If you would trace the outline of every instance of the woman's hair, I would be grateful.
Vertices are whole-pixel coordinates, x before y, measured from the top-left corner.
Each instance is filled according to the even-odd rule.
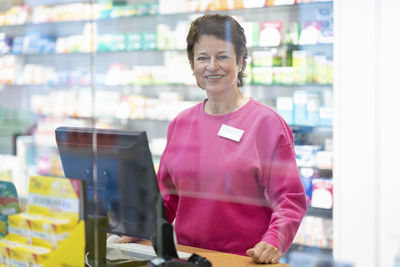
[[[235,19],[227,15],[213,14],[211,15],[207,14],[198,18],[191,23],[191,26],[186,39],[187,45],[187,54],[192,70],[194,67],[194,46],[199,40],[200,36],[205,35],[211,35],[221,40],[232,43],[234,47],[237,61],[236,64],[243,58],[243,65],[241,70],[238,74],[238,85],[239,87],[243,86],[243,80],[244,74],[243,72],[247,64],[246,60],[248,56],[248,51],[246,45],[246,39],[243,28],[241,26]]]

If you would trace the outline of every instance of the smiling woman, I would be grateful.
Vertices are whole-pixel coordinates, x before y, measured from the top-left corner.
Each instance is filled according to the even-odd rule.
[[[243,85],[243,72],[246,66],[247,53],[245,33],[239,23],[230,16],[216,14],[203,16],[192,22],[187,38],[187,51],[189,61],[199,87],[206,91],[207,97],[204,101],[180,113],[168,126],[167,145],[161,158],[157,177],[163,198],[167,219],[171,222],[175,220],[177,239],[179,244],[250,256],[257,262],[276,263],[289,248],[306,210],[305,194],[296,163],[292,132],[282,118],[271,108],[243,94],[240,89]]]

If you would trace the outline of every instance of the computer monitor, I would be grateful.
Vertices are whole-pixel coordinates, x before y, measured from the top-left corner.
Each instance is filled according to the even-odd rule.
[[[57,144],[65,176],[69,178],[78,178],[86,181],[86,213],[89,217],[96,216],[106,216],[108,220],[107,232],[151,240],[156,230],[156,203],[159,190],[146,134],[144,131],[130,131],[67,127],[60,127],[55,130]],[[97,170],[97,184],[95,189],[94,174]],[[96,145],[92,146],[95,139]]]

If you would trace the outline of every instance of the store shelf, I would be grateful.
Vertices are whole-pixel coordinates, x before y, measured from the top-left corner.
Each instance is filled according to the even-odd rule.
[[[301,251],[309,253],[320,254],[322,254],[329,257],[332,257],[332,249],[330,248],[324,248],[312,246],[310,246],[299,244],[292,244],[287,254],[289,254],[293,252],[294,251]]]
[[[284,12],[290,10],[292,11],[298,9],[299,12],[303,9],[307,10],[311,8],[315,8],[332,5],[333,1],[318,1],[316,2],[303,3],[295,4],[258,7],[242,9],[220,10],[203,11],[195,12],[185,12],[163,13],[142,14],[138,15],[126,16],[118,16],[110,18],[101,18],[90,20],[92,19],[76,20],[43,22],[35,23],[29,23],[13,25],[1,25],[0,28],[9,28],[32,26],[41,26],[49,24],[63,24],[80,23],[95,22],[100,23],[102,22],[107,23],[111,21],[120,20],[128,20],[134,18],[146,18],[150,17],[153,19],[157,17],[161,16],[165,18],[171,17],[176,20],[180,17],[186,17],[194,15],[200,15],[206,13],[211,13],[209,14],[225,12],[233,15],[242,14],[245,12],[252,13],[269,11],[273,12],[282,11]],[[87,1],[70,1],[62,4],[77,3],[91,3]],[[45,1],[45,5],[57,5],[56,1]],[[34,3],[29,3],[27,4],[32,7],[40,4],[30,5]]]
[[[332,209],[315,208],[315,207],[308,206],[307,209],[306,216],[313,216],[320,217],[328,219],[332,219],[333,218]]]
[[[180,87],[189,88],[194,88],[198,89],[198,87],[194,85],[189,85],[183,84],[174,83],[170,84],[139,84],[117,85],[112,85],[96,84],[95,86],[100,89],[110,89],[131,88],[135,88],[139,87],[144,88],[161,88],[170,89],[168,88],[179,89]],[[281,87],[296,89],[300,87],[303,88],[308,88],[325,90],[326,88],[330,88],[334,85],[328,84],[319,84],[315,83],[301,84],[259,84],[245,83],[243,87],[248,87],[258,89],[262,89],[269,90],[274,87],[283,88]],[[59,88],[74,87],[88,87],[92,84],[0,84],[1,89],[23,88],[32,89],[30,88],[39,87]],[[301,126],[305,128],[310,126]]]
[[[129,50],[107,51],[80,52],[79,51],[75,52],[61,53],[14,53],[0,54],[0,56],[4,56],[11,55],[16,56],[33,57],[35,56],[39,57],[46,56],[62,56],[77,55],[88,56],[93,54],[100,55],[114,55],[120,53],[124,54],[129,53],[129,54],[134,53],[141,53],[148,52],[146,53],[155,52],[171,52],[186,53],[186,49],[139,49],[137,50]],[[329,43],[322,44],[318,43],[316,44],[295,45],[291,44],[282,44],[278,46],[258,46],[248,47],[249,52],[254,51],[259,51],[282,48],[287,48],[293,50],[301,50],[313,48],[313,49],[324,48],[329,47],[327,48],[332,48],[333,44]]]

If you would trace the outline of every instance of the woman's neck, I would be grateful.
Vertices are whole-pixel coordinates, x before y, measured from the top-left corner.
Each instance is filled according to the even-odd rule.
[[[234,93],[230,93],[222,95],[214,96],[216,95],[208,95],[208,98],[204,106],[204,109],[207,114],[216,115],[222,115],[230,113],[240,108],[248,102],[249,98],[245,96],[238,90]]]

